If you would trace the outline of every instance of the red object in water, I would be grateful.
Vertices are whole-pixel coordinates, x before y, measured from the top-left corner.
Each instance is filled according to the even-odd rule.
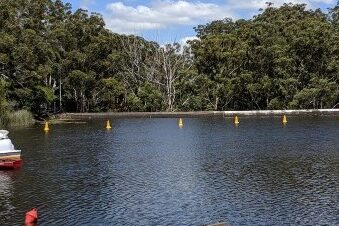
[[[33,209],[27,212],[25,218],[25,223],[26,225],[31,224],[37,223],[38,219],[38,213],[36,208],[33,208]]]
[[[21,159],[19,160],[9,160],[1,161],[0,159],[0,169],[16,169],[21,167],[22,165],[22,161]]]

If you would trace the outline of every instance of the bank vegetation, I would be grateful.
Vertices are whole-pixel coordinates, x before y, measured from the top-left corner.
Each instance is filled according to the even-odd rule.
[[[0,119],[5,124],[11,112],[24,109],[32,112],[37,117],[43,117],[51,113],[66,112],[142,112],[177,111],[295,109],[317,109],[338,107],[339,97],[339,1],[330,11],[312,10],[303,4],[286,4],[277,8],[270,5],[249,20],[241,19],[236,21],[226,18],[195,27],[197,39],[188,42],[187,46],[181,46],[177,43],[162,45],[137,36],[116,34],[106,29],[102,15],[81,9],[72,11],[70,4],[57,0],[16,1],[2,0],[0,4]]]

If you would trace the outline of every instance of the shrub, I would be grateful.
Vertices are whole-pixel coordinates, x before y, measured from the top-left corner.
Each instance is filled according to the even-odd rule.
[[[9,115],[9,124],[12,125],[18,125],[23,126],[32,124],[34,122],[33,118],[32,113],[26,110],[19,110],[14,112],[10,114]]]

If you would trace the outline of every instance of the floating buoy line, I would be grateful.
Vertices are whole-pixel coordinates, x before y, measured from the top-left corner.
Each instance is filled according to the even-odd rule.
[[[47,120],[44,125],[44,131],[47,132],[49,131],[49,125]]]
[[[287,122],[287,118],[285,114],[283,116],[283,121],[282,119],[283,124],[287,124],[288,120]]]
[[[106,129],[111,129],[112,128],[109,120],[107,120],[106,125]]]
[[[234,119],[234,124],[238,125],[240,122],[238,116],[236,115]]]
[[[181,118],[179,118],[178,124],[179,128],[183,128],[184,124],[183,123],[183,119]]]

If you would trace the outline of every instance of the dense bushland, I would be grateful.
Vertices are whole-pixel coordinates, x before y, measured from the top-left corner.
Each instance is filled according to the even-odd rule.
[[[32,1],[24,0],[1,0],[0,5],[0,120],[7,120],[8,111],[27,109],[31,111],[37,116],[43,116],[48,113],[64,111],[83,112],[118,111],[169,111],[214,110],[333,108],[339,103],[339,2],[327,13],[317,10],[308,10],[305,5],[286,4],[278,8],[268,7],[250,20],[236,20],[226,19],[195,27],[198,40],[191,41],[184,48],[175,43],[162,46],[139,37],[115,34],[106,29],[101,15],[80,9],[72,13],[70,4],[65,4],[61,1],[41,0]]]

